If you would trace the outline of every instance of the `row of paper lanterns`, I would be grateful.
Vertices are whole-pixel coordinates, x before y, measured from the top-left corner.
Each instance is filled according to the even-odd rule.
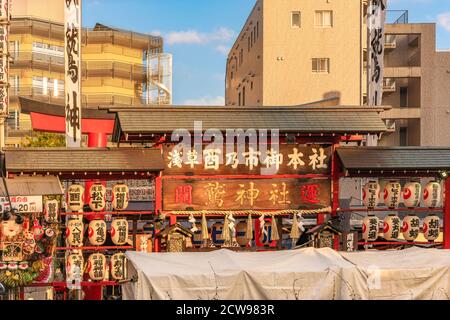
[[[86,273],[88,273],[90,279],[96,281],[106,280],[108,276],[108,271],[111,278],[118,281],[126,279],[127,275],[127,260],[124,253],[117,253],[111,256],[110,261],[108,266],[106,255],[99,253],[94,253],[89,256],[87,263]],[[70,273],[75,272],[75,266],[80,266],[80,275],[82,276],[84,269],[84,259],[82,253],[72,253],[67,256],[66,261],[66,277],[70,279],[73,275]]]
[[[67,202],[67,207],[73,212],[78,212],[83,209],[85,201],[84,196],[85,190],[83,186],[79,184],[73,184],[68,187],[66,202]],[[104,210],[106,206],[106,187],[100,183],[94,183],[89,189],[89,206],[92,211],[99,212]],[[129,203],[129,187],[125,184],[115,184],[112,189],[112,207],[117,211],[126,210]]]
[[[389,241],[398,239],[401,232],[406,241],[414,241],[419,236],[420,230],[420,219],[414,215],[409,215],[404,218],[403,221],[396,215],[389,215],[384,219],[383,230],[383,235],[384,239]],[[435,241],[438,237],[440,233],[440,218],[435,215],[428,215],[423,221],[422,231],[425,238],[429,241]],[[373,215],[368,215],[363,221],[362,230],[364,241],[376,241],[379,235],[379,218]]]
[[[385,204],[390,209],[397,209],[402,200],[406,208],[412,208],[420,206],[422,191],[422,185],[418,182],[412,182],[406,183],[403,189],[398,181],[389,181],[385,186],[382,194],[381,195],[380,185],[375,181],[370,181],[363,187],[363,205],[369,209],[374,209],[380,202]],[[433,181],[426,184],[426,185],[423,191],[423,206],[425,207],[432,208],[439,207],[441,202],[441,192],[442,192],[440,183]]]
[[[90,221],[88,228],[88,235],[89,243],[94,246],[101,246],[106,242],[107,228],[106,222],[104,220],[97,219]],[[124,217],[112,220],[109,232],[110,233],[112,242],[116,245],[123,245],[127,243],[129,229],[128,222]],[[69,246],[80,246],[83,244],[84,234],[84,225],[82,221],[77,219],[67,221],[66,232],[66,241]]]

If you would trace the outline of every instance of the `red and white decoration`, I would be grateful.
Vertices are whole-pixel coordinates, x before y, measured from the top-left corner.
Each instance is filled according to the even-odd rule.
[[[118,281],[126,279],[127,273],[127,261],[126,257],[124,253],[117,253],[111,256],[110,265],[110,274],[112,278],[113,279]]]
[[[105,221],[98,219],[94,220],[92,220],[89,224],[88,233],[88,237],[90,244],[96,246],[100,246],[104,244],[106,240],[106,229],[107,229]]]
[[[369,209],[373,209],[377,206],[380,192],[380,185],[375,181],[368,181],[370,182],[366,183],[363,189],[363,205]]]
[[[424,206],[430,208],[435,208],[439,206],[440,206],[441,200],[441,192],[442,192],[440,183],[436,182],[437,181],[432,181],[427,184],[424,189]]]
[[[431,215],[426,217],[423,221],[423,233],[425,238],[429,241],[434,241],[439,237],[440,231],[440,220],[439,216]]]
[[[128,237],[128,222],[126,219],[120,218],[122,219],[114,219],[111,224],[111,236],[112,242],[116,245],[123,245],[127,243]]]
[[[93,212],[99,212],[104,210],[106,206],[106,188],[103,184],[99,183],[94,183],[90,188],[89,193],[90,197],[89,202],[89,206]]]
[[[84,187],[78,184],[73,184],[68,188],[67,197],[67,205],[69,209],[73,212],[78,212],[83,209],[84,201]]]
[[[418,182],[408,182],[404,187],[402,195],[403,197],[403,202],[406,208],[411,208],[417,207],[421,204],[420,203],[422,188],[421,184]]]
[[[384,189],[384,202],[386,206],[390,209],[394,209],[398,208],[401,198],[401,186],[399,182],[397,181],[389,181],[391,182],[387,183]]]
[[[401,230],[404,238],[407,241],[412,241],[416,240],[419,234],[420,230],[420,220],[417,216],[413,215],[408,215],[403,219],[402,228]]]
[[[363,221],[362,227],[363,239],[368,242],[371,241],[375,241],[378,237],[379,220],[377,216],[372,215],[368,215]]]
[[[401,222],[400,218],[396,215],[389,215],[385,218],[384,223],[384,229],[383,231],[385,240],[389,240],[387,241],[398,239],[401,229]]]
[[[106,261],[106,256],[100,253],[94,253],[89,256],[87,268],[87,272],[89,275],[90,279],[91,279],[95,281],[100,281],[104,279],[106,275],[106,268],[107,270]]]
[[[114,210],[119,211],[126,210],[128,206],[129,202],[129,189],[127,185],[123,184],[118,184],[113,186],[112,191],[112,206]]]
[[[82,246],[83,244],[84,229],[84,225],[82,221],[78,219],[73,219],[75,220],[70,220],[67,222],[66,233],[66,241],[69,246],[75,247]]]
[[[54,223],[58,222],[59,212],[60,208],[59,201],[55,199],[53,200],[46,200],[44,204],[44,217],[46,222],[50,223]]]

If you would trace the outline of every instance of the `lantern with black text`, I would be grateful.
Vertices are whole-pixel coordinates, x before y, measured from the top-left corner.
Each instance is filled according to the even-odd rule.
[[[116,184],[112,189],[112,204],[113,208],[117,211],[126,210],[128,206],[129,200],[129,189],[127,185],[123,184]]]
[[[435,215],[431,215],[426,217],[423,221],[423,232],[424,236],[428,241],[432,241],[436,240],[439,236],[440,230],[440,218]]]
[[[73,219],[75,220],[70,220],[67,222],[66,233],[66,241],[69,246],[77,247],[83,245],[83,243],[84,227],[83,222],[78,219]]]
[[[370,182],[366,183],[363,189],[363,205],[369,209],[373,209],[377,206],[379,197],[380,189],[378,182],[374,181],[368,181]]]
[[[407,215],[403,220],[402,226],[402,230],[403,236],[406,241],[413,241],[418,237],[420,230],[420,220],[417,216],[413,215]]]
[[[80,275],[82,275],[84,270],[83,271],[84,263],[84,259],[82,254],[78,254],[72,253],[74,254],[69,254],[66,259],[66,276],[68,277],[73,276],[77,271],[76,267],[77,268],[78,268]]]
[[[99,246],[104,244],[106,240],[106,225],[105,221],[98,219],[94,220],[93,220],[89,223],[88,234],[89,241],[91,245]]]
[[[127,261],[126,257],[124,253],[118,253],[111,256],[110,265],[111,270],[110,274],[112,278],[112,279],[120,281],[125,279],[127,275],[126,265]]]
[[[391,182],[387,183],[384,189],[384,202],[386,206],[390,209],[396,209],[399,205],[401,197],[401,186],[399,182],[395,181],[389,181]]]
[[[91,186],[89,192],[90,196],[89,203],[89,207],[90,207],[92,211],[98,212],[103,211],[106,205],[106,187],[100,183],[96,183]]]
[[[58,222],[59,212],[59,201],[55,199],[53,200],[46,200],[44,206],[44,217],[46,222],[50,223],[54,223]]]
[[[67,197],[67,204],[69,209],[73,212],[78,212],[83,209],[84,201],[84,187],[78,184],[73,184],[68,188]]]
[[[441,201],[441,186],[438,182],[434,181],[432,181],[427,184],[424,189],[424,206],[430,208],[434,208],[439,206]]]
[[[116,245],[123,245],[127,242],[128,238],[128,221],[125,219],[114,219],[111,224],[111,236],[112,242]]]
[[[396,215],[395,214],[391,214],[386,217],[384,221],[384,229],[383,231],[385,240],[393,240],[398,239],[401,229],[401,222],[400,218]]]
[[[89,275],[90,279],[97,281],[103,280],[105,278],[106,272],[106,256],[100,253],[95,253],[90,255],[88,260],[87,271]]]
[[[403,202],[405,206],[405,207],[410,208],[418,207],[420,204],[421,195],[422,189],[421,184],[418,182],[410,182],[406,184],[405,185],[403,191]]]
[[[374,215],[368,215],[363,221],[362,227],[363,239],[366,241],[374,241],[378,238],[379,218]]]

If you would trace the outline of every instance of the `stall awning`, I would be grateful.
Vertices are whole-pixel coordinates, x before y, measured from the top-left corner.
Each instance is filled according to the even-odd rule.
[[[152,107],[135,109],[125,108],[109,108],[109,112],[116,112],[116,121],[113,136],[114,141],[121,141],[144,140],[152,135],[163,134],[170,134],[177,129],[184,129],[194,132],[194,122],[201,122],[202,130],[217,129],[224,131],[228,129],[253,129],[257,130],[264,129],[277,129],[282,133],[321,134],[365,134],[370,133],[375,134],[386,131],[386,127],[379,114],[384,108],[373,108],[348,106],[326,107],[311,107],[305,106],[295,107],[210,107],[170,106],[172,107]]]
[[[64,192],[59,179],[57,176],[33,176],[31,177],[16,177],[12,179],[6,179],[7,186],[10,196],[31,196],[54,195],[60,195],[64,194]],[[7,196],[3,182],[0,182],[0,188],[1,196],[3,197]]]
[[[436,173],[442,170],[450,170],[450,148],[422,147],[342,147],[337,150],[337,153],[344,169],[350,174],[373,173],[393,173],[402,173],[400,172],[414,173],[418,172],[423,173]]]
[[[78,149],[56,148],[25,148],[23,149],[7,149],[4,151],[5,155],[6,171],[9,173],[45,173],[72,172],[76,173],[93,172],[153,172],[162,170],[164,165],[160,149],[140,148],[82,148]]]

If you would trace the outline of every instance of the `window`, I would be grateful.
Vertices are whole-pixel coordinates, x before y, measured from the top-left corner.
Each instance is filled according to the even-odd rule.
[[[300,28],[301,26],[301,13],[297,11],[293,12],[291,12],[291,27],[294,28]]]
[[[241,94],[239,91],[238,96],[238,105],[241,106]]]
[[[330,71],[330,59],[328,58],[313,58],[312,61],[312,72],[317,73],[329,73]]]
[[[408,87],[400,87],[400,107],[408,107]]]
[[[259,37],[259,22],[258,20],[256,27],[256,35],[258,39]]]
[[[240,55],[240,64],[241,66],[244,60],[243,52],[243,48],[241,48]]]
[[[242,96],[242,105],[245,106],[246,105],[245,102],[245,92],[246,94],[245,86],[243,87]]]
[[[254,34],[252,30],[251,35],[251,46],[253,46],[254,40]]]
[[[234,73],[235,72],[231,71],[231,79],[235,78],[234,77]]]
[[[401,127],[399,133],[400,142],[400,146],[407,146],[408,144],[408,128],[406,127]]]
[[[254,41],[256,44],[256,26],[254,26],[253,35],[254,33]]]
[[[58,97],[59,95],[58,79],[54,79],[53,82],[53,95],[54,97]]]
[[[333,25],[333,11],[316,11],[315,14],[315,26],[318,27],[332,27]]]
[[[252,91],[253,89],[253,81],[251,81],[251,87],[250,87]]]
[[[250,52],[251,40],[249,35],[248,40],[248,52]]]

